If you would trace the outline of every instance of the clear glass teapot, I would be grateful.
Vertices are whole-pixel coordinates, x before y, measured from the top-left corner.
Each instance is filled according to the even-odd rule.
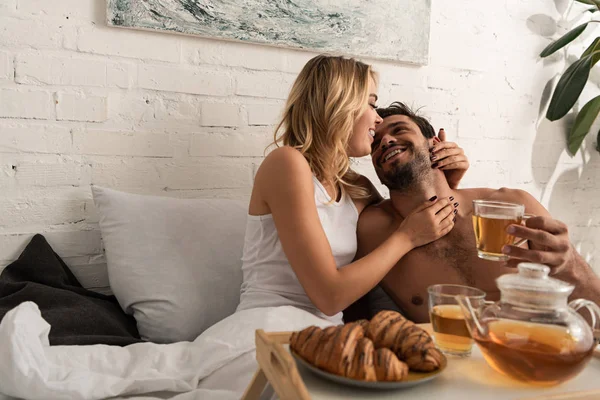
[[[488,302],[477,310],[465,296],[456,296],[463,312],[471,335],[481,350],[486,360],[493,368],[502,373],[525,382],[540,385],[554,385],[575,377],[587,364],[591,358],[596,345],[594,332],[600,333],[600,308],[591,301],[580,299],[568,303],[568,296],[572,293],[574,286],[548,276],[550,269],[544,265],[529,263],[521,263],[518,267],[518,273],[502,275],[496,281],[501,293],[501,299],[498,303]],[[583,308],[588,308],[593,329],[577,311]]]

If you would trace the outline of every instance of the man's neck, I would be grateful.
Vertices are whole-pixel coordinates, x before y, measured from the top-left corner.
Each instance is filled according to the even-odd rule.
[[[429,171],[426,175],[419,178],[419,181],[414,183],[410,188],[400,191],[390,190],[390,199],[395,210],[402,218],[406,218],[413,210],[423,204],[435,195],[439,199],[446,198],[455,194],[455,191],[450,188],[443,172],[437,169]]]

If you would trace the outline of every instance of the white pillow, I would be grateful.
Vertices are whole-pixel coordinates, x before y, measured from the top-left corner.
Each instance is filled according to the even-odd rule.
[[[247,211],[246,205],[238,201],[219,199],[177,199],[157,196],[139,195],[93,186],[92,191],[95,203],[100,213],[100,227],[106,253],[109,281],[112,290],[125,312],[134,316],[141,336],[144,340],[161,343],[193,340],[210,326],[233,313],[238,304],[242,279],[241,262]]]

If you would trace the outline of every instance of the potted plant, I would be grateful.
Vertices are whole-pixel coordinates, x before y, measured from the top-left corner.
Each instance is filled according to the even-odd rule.
[[[591,70],[600,59],[600,36],[595,38],[592,42],[576,61],[568,67],[562,75],[554,91],[545,117],[551,121],[555,121],[565,116],[572,108],[578,99],[586,84]],[[588,101],[580,110],[568,135],[568,149],[573,155],[577,152],[586,136],[589,132],[593,123],[600,112],[600,95]],[[598,20],[593,20],[594,13],[600,10],[600,0],[573,0],[577,2],[593,6],[587,10],[591,16],[589,21],[579,25],[571,30],[555,41],[551,43],[540,53],[540,57],[544,58],[549,56],[570,43],[585,31],[588,25],[599,22]],[[598,137],[596,150],[600,152],[600,131]]]

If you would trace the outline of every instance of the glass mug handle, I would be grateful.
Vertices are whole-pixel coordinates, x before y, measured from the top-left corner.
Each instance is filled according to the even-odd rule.
[[[515,246],[520,246],[526,242],[527,242],[527,239],[519,239],[515,238],[515,242],[512,244]],[[530,218],[536,216],[532,214],[524,214],[522,217],[522,222]]]
[[[594,338],[596,343],[600,342],[600,307],[595,303],[591,301],[584,299],[577,299],[572,301],[567,305],[571,308],[576,312],[585,307],[589,313],[591,317],[591,323],[593,331]]]

